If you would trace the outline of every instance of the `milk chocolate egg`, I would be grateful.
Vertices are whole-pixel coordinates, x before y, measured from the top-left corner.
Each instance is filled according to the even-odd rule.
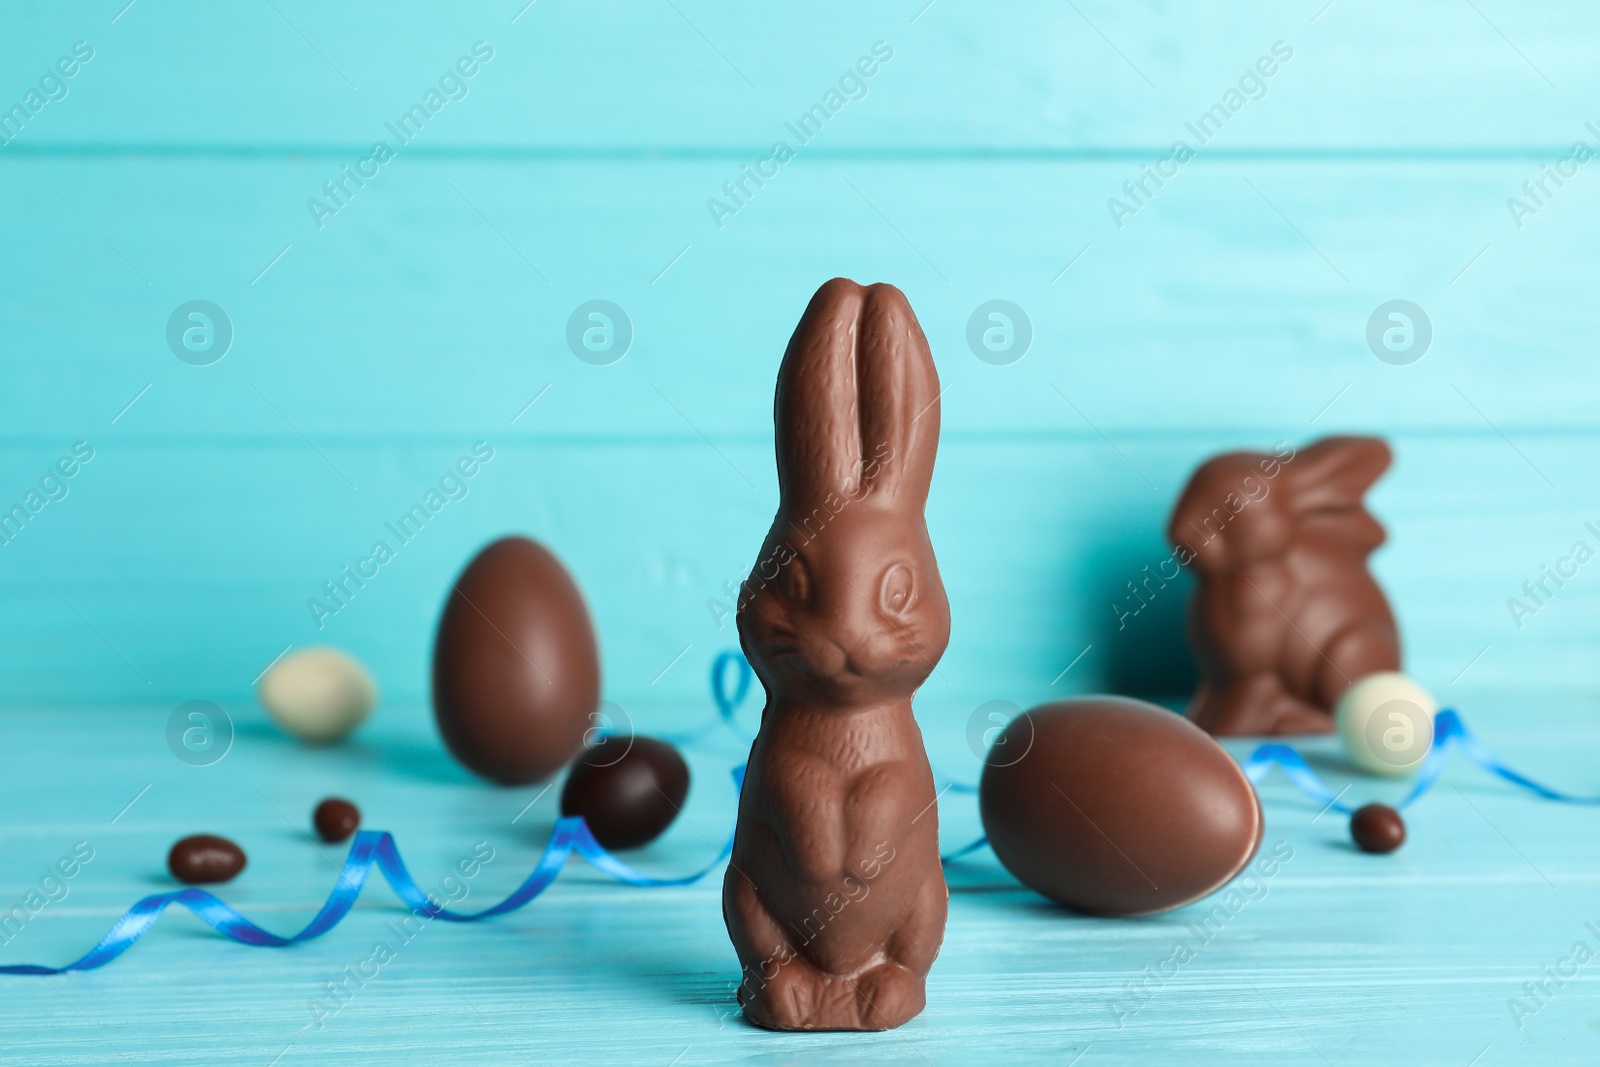
[[[1104,915],[1138,915],[1174,909],[1212,893],[1238,874],[1256,853],[1263,830],[1263,816],[1254,788],[1227,752],[1194,723],[1155,705],[1124,698],[1094,696],[1040,705],[1011,721],[991,748],[980,780],[979,797],[983,825],[998,858],[1020,881],[1047,897],[1075,910]]]
[[[580,590],[560,562],[542,546],[523,537],[508,537],[487,546],[471,561],[451,588],[438,627],[433,659],[433,701],[437,723],[446,746],[462,764],[482,776],[504,784],[523,784],[548,779],[580,752],[598,702],[600,677],[595,635]]]

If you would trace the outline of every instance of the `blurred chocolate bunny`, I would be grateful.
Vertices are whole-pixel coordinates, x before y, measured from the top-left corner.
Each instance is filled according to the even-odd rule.
[[[1237,452],[1214,457],[1197,469],[1174,510],[1167,534],[1199,582],[1189,608],[1188,628],[1201,679],[1187,712],[1198,725],[1217,735],[1323,733],[1332,730],[1332,709],[1343,691],[1367,674],[1400,669],[1400,648],[1396,623],[1383,593],[1367,569],[1367,556],[1386,539],[1383,529],[1364,507],[1363,494],[1391,464],[1391,449],[1377,438],[1344,436],[1323,439],[1296,451],[1282,447],[1276,454]]]
[[[774,415],[780,500],[776,517],[741,595],[738,623],[742,646],[768,696],[760,729],[752,747],[723,894],[724,919],[743,969],[738,998],[748,1019],[761,1027],[786,1030],[880,1030],[902,1025],[925,1006],[925,979],[942,942],[948,896],[938,853],[936,789],[910,701],[949,643],[950,611],[923,517],[941,425],[938,378],[922,330],[900,290],[834,278],[816,292],[788,346],[778,376]]]

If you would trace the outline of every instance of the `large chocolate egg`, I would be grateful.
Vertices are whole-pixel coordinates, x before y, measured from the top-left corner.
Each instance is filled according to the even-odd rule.
[[[1012,720],[989,750],[979,787],[981,817],[994,852],[1007,869],[1030,888],[1072,909],[1103,915],[1137,915],[1169,910],[1202,898],[1228,883],[1255,855],[1264,828],[1257,793],[1238,765],[1218,743],[1187,719],[1154,705],[1125,698],[1095,697],[1044,704]]]
[[[580,590],[560,562],[544,547],[526,538],[508,537],[486,547],[469,564],[451,588],[439,623],[433,657],[433,704],[441,735],[452,754],[472,771],[502,784],[534,783],[553,776],[580,751],[598,704],[600,676],[596,638]]]

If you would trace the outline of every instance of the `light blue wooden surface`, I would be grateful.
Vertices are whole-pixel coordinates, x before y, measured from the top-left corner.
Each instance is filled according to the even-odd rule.
[[[423,713],[431,632],[448,580],[485,540],[517,530],[550,543],[581,582],[599,627],[607,695],[645,722],[694,718],[710,658],[733,639],[710,606],[747,571],[775,504],[769,397],[784,342],[815,285],[835,273],[900,284],[920,313],[944,383],[944,434],[928,517],[955,613],[951,648],[917,704],[932,750],[957,770],[974,706],[1099,690],[1173,695],[1188,678],[1177,584],[1119,630],[1124,583],[1167,554],[1159,530],[1188,471],[1211,451],[1355,430],[1389,436],[1398,462],[1370,499],[1391,537],[1373,563],[1400,616],[1410,671],[1533,764],[1583,784],[1600,676],[1600,585],[1584,570],[1519,627],[1506,604],[1600,520],[1593,329],[1598,163],[1585,163],[1518,225],[1506,204],[1582,141],[1600,150],[1596,10],[1584,5],[1303,3],[823,4],[781,9],[701,2],[346,6],[99,1],[11,7],[0,18],[0,108],[10,109],[80,40],[95,54],[0,146],[0,508],[10,508],[79,440],[95,457],[0,550],[0,699],[8,725],[0,874],[12,898],[82,834],[106,843],[80,881],[4,958],[66,958],[155,881],[164,845],[211,811],[259,857],[237,899],[295,911],[321,897],[328,872],[261,796],[297,819],[333,776],[396,832],[421,871],[444,868],[481,833],[506,846],[484,877],[512,885],[547,823],[502,824],[527,800],[474,787],[442,761]],[[1453,1063],[1593,1057],[1586,977],[1518,1033],[1503,1020],[1504,1000],[1578,936],[1596,870],[1586,814],[1462,785],[1504,836],[1448,790],[1416,810],[1414,845],[1386,864],[1328,847],[1341,834],[1282,796],[1268,818],[1298,850],[1271,896],[1122,1031],[1106,1031],[1104,998],[1169,940],[1162,923],[1104,924],[1047,913],[983,862],[961,875],[929,1017],[871,1046],[909,1062],[1090,1057],[1322,1063],[1380,1057]],[[632,891],[574,883],[499,928],[435,931],[290,1063],[468,1049],[511,1060],[498,1027],[540,1061],[569,1059],[585,1027],[573,990],[626,1003],[626,1040],[686,1061],[850,1055],[851,1042],[764,1037],[716,1020],[731,959],[707,888],[647,898],[677,918],[659,943],[608,902]],[[132,1058],[266,1063],[287,1044],[316,985],[363,946],[353,930],[299,953],[251,956],[177,921],[111,972],[47,986],[7,986],[24,1062],[104,1062],[112,1040]],[[353,752],[302,755],[258,724],[219,767],[195,772],[165,753],[160,724],[178,701],[206,698],[255,723],[252,680],[286,646],[344,645],[373,667],[387,699]],[[480,440],[496,459],[321,630],[305,603]],[[479,40],[495,55],[322,228],[306,205]],[[1294,54],[1120,229],[1106,207],[1279,41]],[[207,368],[180,363],[163,336],[174,308],[199,297],[223,306],[237,333],[227,357]],[[566,348],[567,316],[594,297],[623,305],[637,335],[621,363],[590,367]],[[1420,363],[1380,363],[1363,340],[1372,309],[1397,297],[1423,306],[1436,334]],[[995,297],[1024,307],[1036,337],[1020,363],[991,367],[966,347],[968,315]],[[881,40],[894,53],[805,145],[785,130]],[[719,229],[706,203],[781,137],[797,154]],[[697,757],[696,821],[720,824],[722,756]],[[692,863],[705,843],[681,826],[657,855],[663,870]],[[115,827],[99,828],[146,783],[153,788]]]
[[[577,861],[550,892],[516,914],[480,925],[431,924],[403,945],[388,925],[406,914],[381,885],[370,886],[353,915],[323,939],[289,950],[251,949],[225,942],[185,914],[170,914],[122,959],[97,972],[54,979],[1,978],[7,1020],[0,1062],[38,1065],[114,1063],[304,1064],[487,1063],[727,1064],[741,1062],[1064,1063],[1333,1064],[1593,1063],[1600,1025],[1592,962],[1517,1024],[1509,1005],[1582,942],[1599,950],[1600,847],[1593,810],[1540,802],[1460,762],[1407,815],[1412,840],[1389,858],[1356,853],[1343,824],[1274,777],[1264,787],[1266,854],[1282,860],[1204,945],[1192,930],[1224,896],[1149,920],[1074,917],[1024,890],[985,851],[950,869],[951,909],[944,949],[930,978],[928,1011],[902,1030],[885,1035],[772,1035],[742,1024],[730,998],[737,964],[720,921],[720,874],[690,888],[649,890],[618,886]],[[422,708],[390,707],[343,749],[305,751],[275,732],[260,716],[241,716],[235,748],[214,767],[187,767],[165,748],[163,708],[17,714],[8,731],[8,775],[0,790],[0,901],[12,908],[81,840],[95,857],[0,949],[0,962],[62,963],[88,949],[134,899],[172,887],[161,867],[170,841],[195,830],[224,831],[248,849],[250,867],[219,893],[257,921],[286,933],[304,923],[331,888],[342,852],[304,839],[311,807],[330,790],[358,799],[372,828],[391,829],[420,884],[433,887],[483,840],[495,856],[466,887],[462,908],[496,902],[527,874],[555,819],[555,795],[530,788],[503,791],[472,780],[441,753]],[[1537,700],[1462,693],[1468,721],[1515,766],[1561,786],[1594,789],[1600,737],[1591,702]],[[726,771],[742,754],[721,736],[690,750],[694,779],[684,818],[635,862],[659,874],[690,871],[714,855],[732,824],[733,792]],[[317,1027],[312,1006],[382,941],[396,953]],[[940,803],[941,837],[951,847],[977,832],[974,801],[949,793]],[[977,768],[958,731],[927,732],[935,762],[963,777]],[[1137,1011],[1126,987],[1160,971],[1181,939],[1195,957],[1155,985]],[[1305,746],[1337,790],[1351,779],[1326,739]],[[703,720],[703,709],[656,709],[638,726],[655,731]],[[1401,787],[1358,778],[1345,799],[1395,798]]]

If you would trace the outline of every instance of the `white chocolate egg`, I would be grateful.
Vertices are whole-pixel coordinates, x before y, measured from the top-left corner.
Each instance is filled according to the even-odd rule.
[[[377,701],[377,687],[371,675],[361,663],[337,648],[323,646],[304,649],[291,653],[272,666],[261,680],[258,691],[261,702],[278,725],[301,740],[312,743],[331,743],[342,739],[367,718]]]
[[[1363,770],[1389,776],[1405,775],[1418,768],[1432,747],[1438,703],[1423,687],[1400,672],[1380,672],[1362,678],[1349,688],[1337,703],[1334,714],[1337,731],[1351,760]]]

